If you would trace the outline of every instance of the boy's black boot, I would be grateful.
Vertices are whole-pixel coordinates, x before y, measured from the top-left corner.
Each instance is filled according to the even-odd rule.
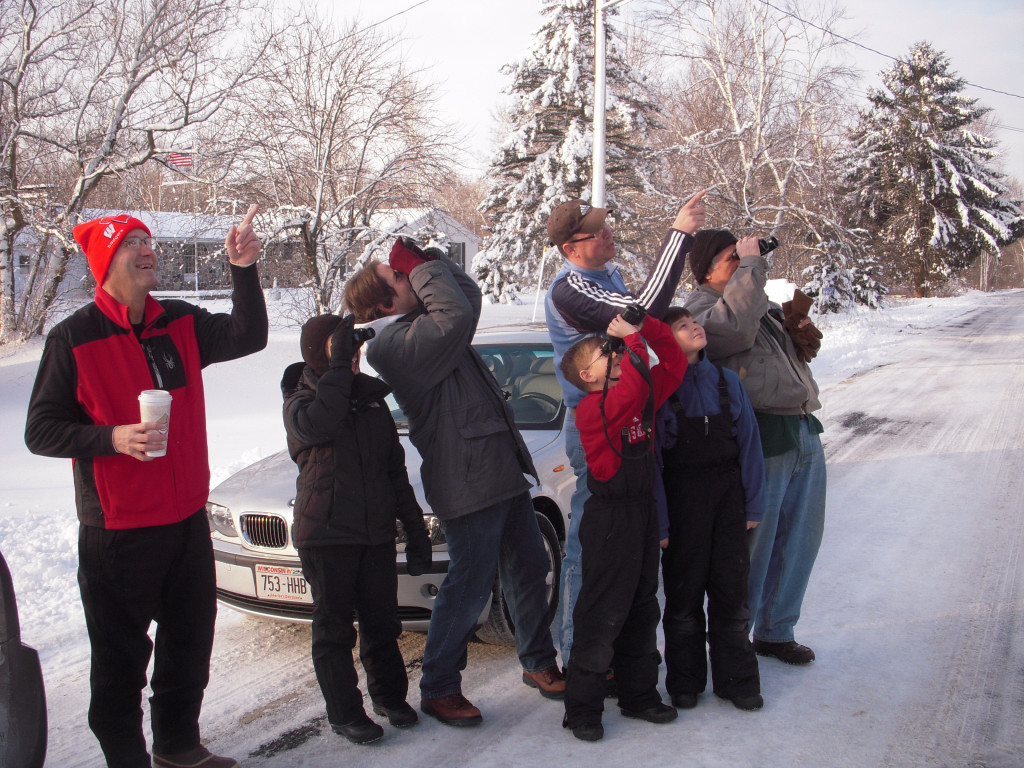
[[[581,724],[571,728],[570,729],[574,737],[584,741],[593,742],[601,740],[604,734],[604,729],[601,722],[593,723]],[[564,715],[562,724],[563,728],[569,728],[567,715]]]
[[[406,702],[401,702],[398,706],[392,707],[388,707],[383,705],[373,704],[373,710],[376,714],[387,718],[391,726],[398,728],[403,728],[410,727],[418,723],[419,718],[415,710]]]
[[[675,708],[662,702],[643,710],[636,711],[620,708],[621,714],[626,717],[637,719],[656,724],[662,724],[674,721],[677,718],[678,714]]]
[[[378,724],[368,718],[364,713],[362,717],[345,724],[337,724],[331,723],[332,730],[337,734],[343,736],[353,743],[362,745],[377,742],[383,737],[383,728]]]
[[[764,703],[763,697],[759,694],[732,696],[726,696],[715,693],[721,698],[731,701],[736,708],[745,711],[754,711],[759,710],[763,707]]]
[[[698,703],[699,694],[691,693],[678,693],[671,696],[673,706],[679,709],[692,709],[696,707]]]

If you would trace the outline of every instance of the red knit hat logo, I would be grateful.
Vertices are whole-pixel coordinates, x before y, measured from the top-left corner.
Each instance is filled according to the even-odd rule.
[[[98,286],[102,286],[111,261],[122,240],[129,231],[142,228],[149,236],[153,236],[148,227],[139,219],[126,214],[120,215],[103,217],[79,224],[73,228],[73,237],[85,253],[90,268]]]

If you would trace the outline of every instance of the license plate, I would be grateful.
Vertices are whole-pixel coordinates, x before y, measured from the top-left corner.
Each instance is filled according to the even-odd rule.
[[[313,600],[309,586],[303,576],[300,568],[283,566],[257,565],[253,566],[256,585],[256,591],[258,599],[264,599],[312,604]]]

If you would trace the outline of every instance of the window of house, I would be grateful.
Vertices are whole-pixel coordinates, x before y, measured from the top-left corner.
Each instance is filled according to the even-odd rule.
[[[449,256],[460,268],[464,269],[466,268],[465,259],[465,242],[451,242],[449,245]]]

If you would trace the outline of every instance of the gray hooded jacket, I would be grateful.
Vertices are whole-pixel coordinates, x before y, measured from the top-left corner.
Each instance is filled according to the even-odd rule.
[[[452,262],[441,258],[415,267],[408,278],[423,307],[382,328],[367,349],[367,361],[391,387],[408,420],[410,438],[422,457],[421,475],[427,500],[434,514],[443,520],[462,516],[523,493],[530,487],[523,473],[538,475],[499,386],[471,344],[481,312],[481,293],[474,280]]]
[[[754,410],[759,412],[781,415],[802,415],[811,413],[821,408],[817,385],[807,364],[800,361],[796,347],[782,323],[782,307],[769,301],[765,292],[767,263],[761,255],[744,257],[722,294],[703,283],[690,293],[684,305],[704,328],[707,335],[707,353],[710,360],[736,371],[741,377]]]

